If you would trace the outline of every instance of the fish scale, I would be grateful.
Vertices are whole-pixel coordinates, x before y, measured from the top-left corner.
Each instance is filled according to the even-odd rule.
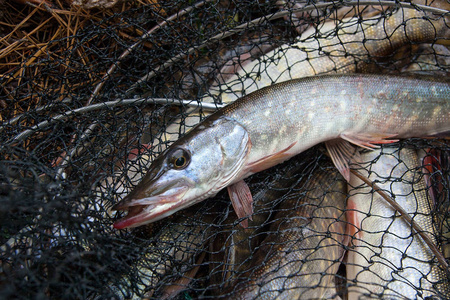
[[[417,43],[436,42],[438,38],[448,36],[448,16],[438,17],[425,12],[412,9],[404,8],[391,12],[386,8],[378,7],[381,11],[386,10],[386,17],[380,21],[379,16],[371,17],[361,11],[357,17],[345,18],[339,22],[330,20],[316,27],[311,27],[298,37],[294,44],[286,44],[252,60],[244,60],[236,73],[232,74],[224,81],[219,79],[199,101],[203,103],[216,103],[219,98],[221,103],[228,104],[245,95],[264,87],[288,80],[322,74],[362,72],[369,68],[364,63],[374,57],[381,57],[412,42]],[[191,128],[199,122],[202,115],[196,109],[192,108],[187,110],[182,120],[178,120],[170,125],[164,134],[163,140],[172,141],[178,139],[181,125]],[[439,3],[443,9],[449,9],[448,5]]]

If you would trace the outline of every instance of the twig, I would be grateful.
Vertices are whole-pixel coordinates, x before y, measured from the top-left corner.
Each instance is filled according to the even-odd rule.
[[[351,169],[350,171],[361,180],[364,182],[387,201],[395,210],[397,210],[407,223],[411,225],[412,227],[422,238],[436,257],[439,262],[447,273],[449,273],[449,266],[442,254],[435,244],[419,225],[415,222],[407,212],[393,199],[375,183],[368,178],[361,174],[355,170]]]
[[[41,122],[34,126],[22,132],[9,141],[4,144],[11,144],[20,142],[27,138],[37,130],[42,130],[59,121],[63,121],[71,116],[97,110],[106,109],[130,105],[151,104],[171,104],[196,108],[201,108],[205,110],[214,111],[225,106],[219,104],[198,102],[193,100],[183,100],[163,98],[142,98],[138,99],[122,99],[89,105],[76,109],[67,111],[61,114],[52,117],[48,120]],[[5,129],[7,125],[11,125],[19,121],[22,116],[22,114],[6,122],[0,126],[0,132]],[[49,107],[42,107],[37,109],[38,112]]]
[[[71,159],[76,153],[77,151],[81,151],[82,147],[83,146],[80,147],[79,145],[83,145],[83,141],[87,139],[91,133],[95,130],[95,127],[99,124],[96,122],[94,122],[84,131],[80,138],[77,145],[71,149],[71,151],[64,156],[62,161],[58,167],[57,165],[57,170],[56,174],[58,178],[59,179],[63,180],[64,178],[63,174],[66,166],[67,166]]]
[[[6,35],[0,38],[0,43],[2,43],[12,37],[12,35],[22,27],[39,9],[37,8],[36,8],[24,18],[23,19],[20,23],[16,25],[12,31]]]

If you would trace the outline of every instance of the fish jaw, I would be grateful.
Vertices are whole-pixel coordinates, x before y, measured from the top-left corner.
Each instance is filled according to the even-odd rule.
[[[133,227],[133,225],[138,226],[143,223],[148,219],[148,210],[150,210],[155,206],[153,205],[138,205],[140,206],[135,206],[131,207],[128,211],[128,215],[113,224],[113,227],[117,229],[122,229],[130,227]]]
[[[180,200],[185,194],[190,187],[192,187],[192,184],[187,184],[183,183],[178,187],[170,187],[169,192],[163,192],[163,193],[148,197],[142,196],[138,198],[127,197],[113,208],[116,210],[124,210],[130,207],[135,206],[140,206],[155,205],[169,203],[174,203]]]
[[[149,219],[152,222],[159,220],[168,216],[172,214],[176,211],[177,204],[166,203],[159,205],[139,205],[133,206],[128,209],[128,215],[125,217],[115,222],[113,226],[116,229],[121,229],[137,227],[149,223]]]
[[[156,221],[168,216],[178,210],[175,208],[182,206],[185,201],[183,201],[183,197],[189,189],[188,184],[183,186],[171,189],[170,194],[164,193],[160,195],[137,199],[125,199],[113,208],[116,210],[128,210],[128,215],[113,224],[114,228],[121,229],[141,226],[147,223]]]

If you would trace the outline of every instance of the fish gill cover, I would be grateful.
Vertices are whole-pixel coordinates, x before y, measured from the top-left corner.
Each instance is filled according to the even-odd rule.
[[[322,144],[282,164],[246,179],[254,198],[254,215],[244,230],[232,208],[228,195],[223,191],[216,196],[162,220],[133,229],[114,230],[113,224],[125,214],[111,210],[140,180],[155,157],[207,115],[244,94],[278,82],[301,77],[335,73],[420,74],[446,77],[450,67],[448,1],[412,1],[404,4],[391,1],[167,1],[151,0],[129,1],[81,1],[35,0],[31,1],[0,1],[0,299],[118,299],[141,298],[211,299],[342,298],[450,298],[448,273],[443,266],[450,258],[449,145],[446,139],[407,139],[370,153],[361,152],[360,163],[353,167],[392,196],[423,229],[444,258],[440,260],[407,221],[366,184],[352,177],[348,185],[335,169]]]

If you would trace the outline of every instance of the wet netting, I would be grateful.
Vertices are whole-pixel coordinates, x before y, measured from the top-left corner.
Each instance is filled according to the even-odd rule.
[[[450,298],[448,263],[450,259],[449,145],[446,139],[404,139],[373,151],[361,150],[359,162],[351,167],[395,200],[414,221],[407,221],[375,190],[352,174],[347,183],[333,165],[322,143],[283,163],[245,179],[253,196],[254,213],[245,230],[232,207],[226,188],[213,197],[153,223],[134,228],[114,229],[113,224],[127,213],[111,209],[138,184],[155,157],[206,116],[246,94],[281,81],[322,74],[341,73],[410,74],[446,77],[449,71],[450,5],[446,0],[400,2],[388,1],[173,1],[150,0],[106,1],[17,0],[0,2],[0,298],[5,299],[297,299],[385,299]]]

